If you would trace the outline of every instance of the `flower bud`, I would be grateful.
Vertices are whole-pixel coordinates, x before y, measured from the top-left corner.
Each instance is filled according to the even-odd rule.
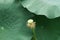
[[[27,22],[27,26],[30,28],[35,28],[36,24],[37,23],[32,20],[34,19],[29,19]]]
[[[26,22],[31,23],[33,22],[33,19],[30,19]]]

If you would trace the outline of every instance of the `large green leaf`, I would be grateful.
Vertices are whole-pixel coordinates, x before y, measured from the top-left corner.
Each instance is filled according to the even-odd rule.
[[[8,5],[10,6],[6,6],[6,4],[4,5],[2,4],[0,5],[4,7],[0,7],[0,40],[31,40],[32,36],[32,33],[30,29],[28,27],[27,29],[26,22],[29,18],[35,16],[28,11],[22,7],[20,3],[15,3],[15,2],[11,4]],[[8,2],[8,1],[7,0],[7,2]]]
[[[49,18],[53,18],[60,17],[60,0],[22,0],[21,3],[23,6],[23,7],[27,8],[30,12],[35,13],[37,15],[44,15],[48,17]]]

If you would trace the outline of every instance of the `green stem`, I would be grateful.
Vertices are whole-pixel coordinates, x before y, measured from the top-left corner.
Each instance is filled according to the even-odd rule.
[[[35,28],[32,29],[33,35],[33,39],[36,40],[37,40],[36,35]]]

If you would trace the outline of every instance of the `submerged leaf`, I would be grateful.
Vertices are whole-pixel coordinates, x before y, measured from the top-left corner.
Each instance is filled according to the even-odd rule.
[[[32,34],[31,30],[26,27],[26,22],[29,18],[33,16],[33,14],[32,14],[28,11],[22,7],[20,3],[14,3],[9,6],[10,7],[7,6],[3,8],[2,6],[2,8],[0,7],[1,8],[0,11],[0,40],[31,40],[32,36]]]

